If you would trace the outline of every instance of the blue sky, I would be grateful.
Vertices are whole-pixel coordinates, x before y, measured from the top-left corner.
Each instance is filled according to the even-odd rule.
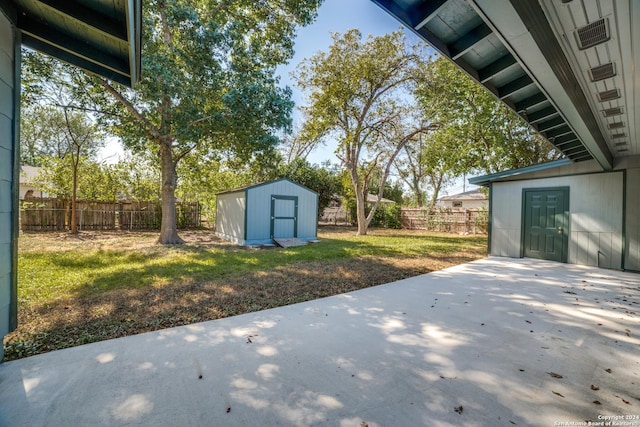
[[[331,43],[331,33],[344,33],[353,28],[358,28],[365,37],[369,35],[377,36],[390,33],[402,27],[399,21],[392,17],[370,0],[325,0],[319,10],[317,19],[313,24],[299,29],[295,42],[295,55],[287,65],[279,67],[277,71],[281,78],[281,84],[288,86],[293,90],[293,99],[298,107],[303,104],[304,99],[302,94],[296,87],[290,76],[290,72],[294,70],[299,63],[320,51],[327,51]],[[338,161],[334,154],[335,146],[328,145],[315,150],[308,158],[311,163],[319,163],[329,160],[336,164]],[[102,157],[111,156],[114,162],[121,149],[110,144],[102,153]],[[462,182],[458,181],[453,188],[447,189],[446,193],[453,194],[462,191]],[[412,32],[406,32],[407,38],[410,43],[415,43],[420,40]],[[299,121],[301,116],[298,112],[294,112],[294,122]]]
[[[331,33],[344,33],[353,28],[358,28],[364,36],[371,35],[376,36],[386,34],[401,28],[401,24],[370,0],[325,0],[318,12],[317,20],[311,25],[300,29],[295,40],[295,55],[288,65],[279,68],[283,83],[295,89],[293,82],[288,75],[301,61],[320,51],[327,51],[332,42]],[[413,41],[418,39],[412,33]],[[297,104],[301,99],[295,98]],[[294,97],[300,94],[295,92]]]
[[[353,28],[358,28],[365,38],[369,35],[377,36],[390,33],[403,27],[399,22],[370,0],[325,0],[318,12],[317,20],[311,25],[300,29],[295,41],[295,54],[292,60],[285,66],[279,67],[278,72],[281,77],[281,83],[290,87],[293,91],[293,99],[298,107],[304,104],[304,97],[290,77],[290,72],[294,70],[299,63],[320,51],[327,51],[332,43],[331,33],[344,33]],[[314,152],[310,154],[309,159],[310,163],[320,163],[330,159],[334,164],[338,161],[334,154],[335,146],[329,144],[325,147],[320,147]],[[418,38],[411,33],[406,35],[411,43],[417,42]],[[294,114],[294,123],[299,122],[301,117],[297,110]]]
[[[311,25],[300,29],[295,42],[295,54],[291,61],[285,66],[281,66],[278,70],[281,77],[281,83],[290,87],[293,91],[293,99],[298,107],[304,103],[303,95],[296,87],[289,74],[300,62],[318,52],[327,50],[332,43],[331,33],[344,33],[353,28],[358,28],[365,37],[369,35],[377,36],[390,33],[403,27],[402,24],[370,0],[325,0],[318,12],[317,20]],[[334,153],[335,145],[328,144],[318,148],[310,154],[308,160],[312,163],[319,163],[329,160],[333,163],[338,163]],[[475,187],[468,184],[464,187],[462,179],[458,179],[452,186],[445,188],[441,195],[458,193]],[[421,40],[411,32],[406,30],[407,41],[412,44],[417,43]],[[294,123],[300,120],[300,114],[294,111]]]

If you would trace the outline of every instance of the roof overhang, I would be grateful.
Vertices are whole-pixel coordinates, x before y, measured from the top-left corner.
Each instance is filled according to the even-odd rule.
[[[141,65],[141,37],[142,19],[141,0],[0,0],[0,6],[20,30],[23,45],[44,53],[103,77],[130,87],[139,81]]]
[[[407,26],[520,115],[534,128],[573,161],[595,159],[604,170],[612,170],[615,157],[639,154],[639,130],[635,125],[639,117],[640,84],[634,71],[640,68],[640,45],[637,26],[631,24],[640,20],[640,3],[636,0],[602,0],[596,3],[579,0],[422,0],[371,0]],[[589,47],[581,46],[577,35],[582,27],[606,20],[608,35]],[[619,72],[598,80],[591,75],[594,67],[613,62]],[[613,90],[618,96],[610,100],[601,100],[601,94]],[[608,116],[606,111],[616,111],[615,115]]]
[[[559,160],[537,164],[526,167],[486,175],[469,178],[469,183],[474,185],[483,186],[488,186],[490,183],[501,179],[517,177],[518,176],[551,169],[555,169],[560,167],[569,165],[573,163],[570,159],[565,158]]]

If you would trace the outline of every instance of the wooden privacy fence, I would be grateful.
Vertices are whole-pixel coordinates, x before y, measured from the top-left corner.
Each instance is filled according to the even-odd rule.
[[[437,209],[415,208],[402,208],[400,212],[400,221],[403,228],[412,229],[417,229],[442,232],[481,234],[487,233],[488,227],[488,211],[485,209]]]
[[[77,210],[78,226],[79,230],[146,230],[159,229],[161,224],[161,202],[137,202],[129,201],[119,202],[77,201]],[[30,198],[20,201],[20,226],[23,231],[57,231],[66,230],[70,227],[71,211],[69,201],[53,198]],[[178,228],[195,228],[201,226],[201,208],[198,202],[178,202],[176,206]]]
[[[407,208],[400,208],[399,219],[402,228],[409,229],[416,229],[441,232],[480,234],[487,233],[488,227],[488,211],[485,209],[447,209]],[[327,207],[324,211],[320,222],[324,224],[339,225],[353,225],[355,220],[351,216],[349,212],[342,207]]]

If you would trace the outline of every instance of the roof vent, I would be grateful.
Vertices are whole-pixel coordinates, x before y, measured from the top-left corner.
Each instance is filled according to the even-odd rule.
[[[629,151],[628,148],[621,148],[623,149],[619,149],[616,151],[621,152],[625,152]]]
[[[624,132],[620,133],[613,134],[610,136],[614,139],[626,137],[626,134]]]
[[[609,117],[623,114],[623,111],[621,107],[614,107],[616,108],[611,108],[603,110],[602,112],[605,117]]]
[[[615,76],[616,75],[615,68],[613,63],[608,63],[602,65],[591,68],[589,71],[591,75],[591,81],[594,82],[598,81]]]
[[[579,28],[576,32],[580,49],[583,50],[607,41],[610,39],[608,28],[608,23],[606,19],[602,18],[583,27]]]
[[[628,143],[626,142],[618,142],[620,143],[615,143],[615,146],[618,147],[624,146]]]
[[[609,129],[617,129],[622,128],[625,126],[623,122],[613,122],[615,123],[610,123],[608,126]]]
[[[600,102],[604,102],[609,101],[620,98],[620,93],[618,89],[611,89],[613,90],[608,90],[601,92],[598,93],[598,98]]]

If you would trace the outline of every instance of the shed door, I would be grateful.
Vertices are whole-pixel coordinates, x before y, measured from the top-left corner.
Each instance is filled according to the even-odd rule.
[[[523,237],[524,256],[534,258],[563,262],[567,262],[568,248],[569,188],[554,189],[524,190],[524,216]]]
[[[271,239],[278,238],[293,238],[297,236],[298,197],[294,196],[281,196],[273,195],[271,198],[271,224],[270,231]]]

